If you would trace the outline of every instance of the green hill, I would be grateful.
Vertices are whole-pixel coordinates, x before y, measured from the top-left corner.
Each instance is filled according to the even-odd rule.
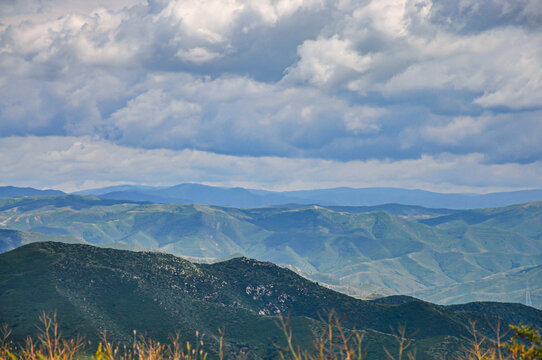
[[[257,259],[285,265],[306,276],[336,289],[363,297],[373,297],[379,294],[414,294],[436,302],[449,303],[461,300],[521,300],[502,296],[512,289],[519,293],[527,288],[527,280],[520,272],[512,284],[505,274],[524,268],[542,264],[542,203],[532,203],[501,208],[451,212],[400,206],[382,207],[395,213],[383,211],[364,212],[359,208],[327,208],[316,206],[293,206],[244,209],[188,204],[154,204],[118,201],[86,196],[66,196],[0,199],[0,224],[2,228],[52,235],[71,235],[91,244],[132,249],[154,249],[188,257],[209,260],[240,254]],[[484,292],[473,294],[472,288],[461,286],[486,279],[499,279],[502,290],[484,298]],[[542,307],[538,292],[541,286],[540,282],[529,285],[533,288],[533,306]],[[442,289],[455,289],[456,293],[447,293]]]
[[[276,350],[272,342],[281,340],[282,336],[274,324],[276,314],[290,314],[300,343],[308,346],[309,339],[323,309],[335,309],[340,316],[345,316],[345,328],[367,329],[372,360],[382,358],[382,344],[392,346],[389,327],[407,323],[408,330],[418,330],[414,337],[421,358],[435,358],[453,351],[461,343],[460,336],[467,336],[466,324],[472,319],[484,324],[486,314],[492,322],[503,314],[514,312],[514,321],[542,327],[542,311],[524,306],[511,304],[480,304],[465,308],[443,307],[413,299],[392,304],[363,301],[329,290],[275,265],[246,258],[238,258],[214,264],[195,264],[168,254],[114,250],[83,245],[46,242],[27,245],[0,255],[0,321],[9,324],[13,329],[14,340],[20,341],[36,331],[35,324],[40,311],[57,311],[66,336],[81,334],[94,341],[102,330],[109,329],[111,339],[124,342],[132,341],[134,329],[164,342],[174,330],[180,330],[189,339],[196,329],[209,336],[225,326],[229,350],[234,351],[240,347],[248,348],[253,358],[264,358],[276,356]],[[445,346],[440,343],[445,336],[448,340]],[[488,331],[488,326],[482,326],[481,331]]]
[[[49,189],[45,190],[41,190],[29,187],[0,186],[0,198],[20,197],[25,196],[46,196],[61,195],[65,193],[61,191]]]
[[[523,267],[509,271],[504,273],[500,273],[478,280],[461,283],[450,286],[440,286],[426,289],[414,294],[428,300],[437,299],[441,302],[448,303],[457,303],[495,299],[508,302],[525,303],[526,297],[530,297],[532,304],[538,307],[542,304],[542,290],[539,284],[542,284],[542,265],[537,266]]]
[[[30,243],[49,241],[59,241],[65,243],[85,243],[84,239],[69,235],[47,235],[35,232],[29,232],[4,229],[0,229],[0,252],[5,252]]]

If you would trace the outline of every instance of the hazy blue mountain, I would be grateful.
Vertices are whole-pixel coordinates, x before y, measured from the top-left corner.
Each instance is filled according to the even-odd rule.
[[[21,341],[36,332],[35,324],[40,311],[57,311],[63,333],[68,336],[82,335],[95,342],[105,328],[109,331],[109,339],[131,345],[134,329],[164,343],[177,330],[190,341],[196,329],[205,334],[211,353],[216,344],[212,336],[220,327],[226,329],[226,352],[235,354],[241,346],[249,351],[249,358],[277,358],[276,343],[282,344],[284,338],[275,324],[276,314],[290,314],[296,337],[301,345],[310,349],[311,331],[318,325],[324,310],[333,308],[344,323],[345,330],[354,328],[366,331],[365,345],[369,348],[368,359],[381,359],[385,357],[382,346],[393,347],[392,327],[405,323],[414,342],[419,359],[440,359],[447,356],[463,343],[461,338],[469,336],[467,329],[468,321],[478,321],[478,330],[487,335],[491,333],[486,321],[496,322],[497,316],[516,323],[520,322],[542,328],[542,311],[517,304],[476,303],[455,307],[438,306],[412,298],[386,299],[376,302],[363,301],[329,290],[275,265],[246,258],[238,258],[214,264],[195,264],[174,256],[160,253],[121,251],[90,246],[47,242],[27,245],[0,255],[0,322],[12,326],[14,341]]]
[[[168,197],[168,198],[150,193],[142,191],[136,191],[129,190],[125,191],[115,191],[106,193],[99,195],[95,195],[104,199],[121,200],[125,200],[141,202],[160,203],[191,203],[188,200],[180,198]]]
[[[169,188],[157,191],[162,197],[174,199],[185,199],[185,203],[196,203],[223,206],[231,206],[245,208],[267,205],[262,197],[258,196],[243,188],[227,188],[215,187],[198,184],[181,184]]]
[[[39,196],[60,195],[65,193],[58,190],[53,190],[49,189],[45,190],[41,190],[29,187],[23,187],[25,188],[20,187],[8,186],[0,186],[0,198],[20,197],[25,196]]]
[[[0,228],[55,235],[60,234],[76,236],[89,243],[104,246],[154,249],[205,261],[239,254],[284,265],[307,277],[340,291],[363,297],[373,297],[379,294],[401,294],[418,293],[437,302],[455,301],[473,289],[459,285],[542,264],[542,202],[483,210],[449,211],[390,205],[389,209],[402,215],[396,215],[385,211],[355,212],[335,211],[324,207],[295,205],[247,209],[191,204],[153,204],[121,201],[87,196],[66,195],[54,197],[32,197],[0,200]],[[542,307],[541,284],[533,284],[533,306]],[[504,291],[520,282],[500,281]],[[441,291],[441,287],[455,288],[458,292],[452,296]],[[500,295],[491,294],[487,299],[500,300]]]
[[[497,207],[536,201],[542,201],[542,190],[531,190],[483,194],[448,194],[417,190],[394,188],[340,188],[278,192],[239,188],[227,188],[188,183],[169,187],[156,187],[125,185],[84,191],[80,193],[121,200],[146,201],[158,203],[194,203],[245,208],[258,207],[291,203],[304,204],[317,204],[325,206],[372,206],[386,204],[394,204],[413,205],[431,208],[466,209]]]
[[[103,198],[121,200],[144,201],[155,203],[194,203],[221,206],[228,206],[244,208],[256,207],[297,202],[302,203],[308,203],[308,200],[284,196],[277,193],[272,193],[260,195],[243,188],[225,188],[189,183],[168,187],[155,187],[145,186],[123,185],[90,190],[78,192],[77,194],[82,194],[99,196]]]
[[[391,203],[395,203],[409,205],[415,205],[433,208],[468,209],[496,207],[542,200],[542,190],[530,190],[484,194],[456,194],[438,193],[421,190],[416,190],[393,188],[363,188],[359,189],[347,188],[336,188],[332,189],[309,190],[284,192],[283,195],[312,199],[314,203],[325,205],[347,205],[351,206],[368,205],[375,205]]]

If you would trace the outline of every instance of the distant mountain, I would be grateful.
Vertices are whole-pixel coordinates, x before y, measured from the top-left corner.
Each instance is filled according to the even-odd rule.
[[[140,187],[130,186],[126,188],[114,188],[115,191],[104,191],[104,189],[97,189],[94,191],[87,191],[84,193],[98,196],[109,199],[141,201],[147,201],[155,203],[190,203],[205,204],[219,206],[230,206],[243,208],[247,208],[298,202],[303,204],[311,201],[294,197],[283,196],[277,193],[273,193],[262,195],[256,194],[244,188],[225,188],[187,183],[165,188],[160,188]]]
[[[498,207],[542,200],[542,190],[529,190],[483,194],[470,194],[438,193],[421,190],[415,190],[395,188],[363,188],[359,189],[347,188],[336,188],[332,189],[308,190],[283,192],[284,195],[310,199],[315,203],[326,205],[347,205],[351,206],[368,205],[376,205],[394,203],[408,205],[415,205],[432,208],[469,209],[480,208]]]
[[[239,188],[227,188],[188,183],[169,187],[157,187],[126,185],[83,191],[79,194],[95,195],[100,197],[120,200],[147,201],[157,203],[192,203],[243,208],[259,207],[292,203],[301,204],[316,204],[326,206],[372,206],[386,204],[395,204],[412,205],[433,208],[466,209],[497,207],[536,201],[542,201],[542,190],[530,190],[484,194],[454,194],[438,193],[426,191],[395,188],[340,188],[278,192]]]
[[[540,301],[542,294],[539,284],[542,284],[542,265],[537,265],[533,266],[527,266],[482,278],[482,279],[471,281],[449,286],[441,286],[427,289],[413,294],[428,300],[437,299],[441,303],[453,304],[483,300],[496,299],[500,301],[529,303],[538,305],[540,308]]]
[[[28,187],[23,188],[19,187],[7,186],[0,186],[0,198],[20,197],[25,196],[42,196],[61,195],[66,193],[58,190],[40,190]]]
[[[162,196],[156,195],[150,193],[138,191],[114,191],[95,196],[105,199],[119,200],[130,201],[145,202],[156,203],[191,203],[188,200],[180,198],[166,198]],[[174,201],[171,200],[174,199]]]
[[[406,205],[389,203],[389,204],[366,206],[324,206],[328,209],[339,212],[354,213],[360,214],[363,213],[380,212],[378,211],[387,212],[399,216],[409,218],[431,218],[446,215],[450,215],[459,212],[460,210],[447,209],[441,208],[429,208],[413,205]]]
[[[4,229],[0,229],[0,252],[5,252],[30,243],[52,241],[59,241],[65,243],[85,243],[85,241],[81,238],[69,235],[47,235],[36,232],[29,232]]]
[[[369,348],[368,359],[380,359],[384,357],[382,346],[394,347],[390,327],[405,323],[411,331],[418,330],[412,337],[420,359],[439,359],[453,352],[462,342],[461,337],[469,335],[466,326],[470,320],[478,321],[480,332],[490,335],[487,320],[495,322],[497,317],[511,316],[513,322],[542,327],[542,311],[517,304],[499,304],[485,303],[469,304],[459,308],[438,306],[411,298],[407,300],[371,302],[358,300],[322,287],[287,270],[274,265],[245,258],[238,258],[215,264],[194,264],[172,255],[144,252],[133,252],[98,248],[90,246],[46,242],[27,245],[0,255],[0,322],[12,325],[14,341],[23,341],[25,337],[36,332],[35,322],[40,311],[57,310],[62,325],[61,329],[66,336],[84,335],[88,339],[96,341],[103,329],[108,329],[110,340],[132,343],[134,329],[163,342],[177,329],[190,341],[196,329],[205,334],[208,343],[216,348],[216,342],[212,336],[220,326],[226,329],[226,353],[238,353],[241,347],[254,359],[275,358],[277,350],[273,343],[283,343],[283,336],[274,323],[277,314],[290,314],[295,334],[301,345],[310,348],[311,330],[318,325],[323,310],[333,308],[344,321],[345,330],[354,328],[366,330],[365,345]]]
[[[522,283],[499,281],[503,287],[501,292],[474,294],[470,288],[460,285],[542,264],[542,202],[493,209],[453,211],[391,205],[384,207],[401,215],[383,211],[364,212],[358,207],[347,213],[348,208],[341,207],[336,211],[323,207],[292,205],[250,209],[241,209],[203,205],[151,204],[105,199],[87,196],[65,195],[64,196],[9,199],[0,200],[0,228],[55,235],[60,234],[75,236],[91,244],[136,249],[154,249],[208,262],[218,258],[239,254],[287,266],[306,277],[340,291],[361,297],[391,294],[417,294],[422,298],[444,303],[463,301],[472,293],[473,299],[505,300],[524,303],[525,297],[516,287]],[[532,305],[542,308],[542,282],[531,283]],[[454,294],[446,293],[443,288],[458,289]]]

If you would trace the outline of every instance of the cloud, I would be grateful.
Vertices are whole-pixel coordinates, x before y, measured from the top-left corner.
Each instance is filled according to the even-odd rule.
[[[230,1],[166,0],[127,0],[105,1],[27,0],[0,4],[0,11],[5,15],[0,26],[0,138],[27,137],[37,142],[42,137],[82,138],[139,151],[193,151],[220,156],[314,160],[349,164],[354,161],[398,164],[422,159],[473,158],[488,166],[539,165],[541,159],[542,71],[542,9],[536,0],[485,0],[481,1],[421,0],[295,0],[234,0]]]
[[[542,94],[542,32],[521,27],[490,28],[486,31],[464,34],[446,30],[445,26],[432,22],[433,8],[439,6],[426,1],[382,1],[372,0],[369,5],[350,9],[353,13],[338,21],[331,37],[320,37],[315,40],[306,40],[298,49],[299,60],[288,69],[288,80],[329,87],[335,90],[347,89],[365,95],[372,92],[381,93],[391,101],[405,93],[428,90],[445,92],[472,93],[464,105],[472,109],[479,105],[485,108],[502,107],[521,109],[540,106],[539,98]]]
[[[3,184],[17,184],[29,186],[58,188],[68,191],[113,184],[128,183],[171,185],[183,182],[202,182],[215,185],[256,187],[276,190],[318,188],[341,186],[399,186],[413,188],[424,188],[437,191],[460,191],[495,190],[537,186],[542,178],[542,169],[540,162],[528,164],[505,164],[497,165],[485,164],[478,153],[460,156],[446,155],[435,157],[427,156],[414,160],[386,161],[361,161],[357,160],[346,162],[317,159],[233,156],[195,150],[136,149],[89,137],[11,137],[0,139],[0,154],[8,152],[14,156],[0,156],[0,166],[4,169]]]
[[[370,56],[363,56],[351,48],[353,47],[348,40],[339,39],[336,35],[329,39],[321,38],[314,40],[306,40],[298,49],[300,58],[295,67],[290,69],[288,73],[288,77],[293,80],[305,80],[312,84],[319,86],[328,85],[332,86],[336,83],[342,83],[350,79],[352,75],[364,73],[371,61]]]
[[[160,90],[151,90],[128,101],[127,106],[111,114],[110,123],[114,128],[111,138],[115,138],[120,142],[135,145],[155,147],[159,145],[166,147],[175,147],[176,142],[188,142],[196,135],[198,118],[202,110],[200,105],[180,100],[174,99],[169,95]],[[118,136],[114,136],[114,132],[118,132]]]
[[[542,6],[540,2],[536,0],[470,0],[456,1],[434,0],[431,9],[431,18],[433,22],[444,25],[453,30],[463,32],[478,32],[497,27],[503,27],[513,25],[517,26],[538,27],[542,24]]]
[[[222,56],[215,52],[211,52],[204,48],[200,47],[196,47],[187,50],[179,49],[176,54],[180,59],[186,62],[190,62],[198,64],[206,63]]]
[[[542,157],[542,147],[537,139],[542,132],[541,111],[534,112],[512,113],[494,115],[489,113],[474,117],[469,116],[453,118],[450,122],[448,118],[440,122],[436,121],[432,124],[424,126],[419,132],[405,131],[404,135],[408,142],[425,149],[435,146],[439,151],[457,154],[465,154],[474,153],[483,154],[483,160],[488,163],[527,163],[534,162]]]

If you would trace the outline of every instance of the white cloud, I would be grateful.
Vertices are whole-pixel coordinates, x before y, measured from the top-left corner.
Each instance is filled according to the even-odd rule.
[[[398,164],[406,160],[438,159],[442,156],[475,157],[489,164],[528,163],[538,166],[542,156],[540,114],[542,91],[542,28],[539,21],[542,11],[535,0],[493,0],[456,2],[447,0],[294,0],[230,0],[226,1],[174,0],[129,0],[107,1],[25,0],[0,4],[0,11],[5,15],[0,26],[0,136],[89,136],[94,142],[107,141],[121,152],[128,146],[143,152],[167,149],[176,154],[188,149],[227,156],[266,157],[275,156],[284,160],[304,158],[320,161],[354,161]]]
[[[486,118],[477,119],[470,117],[460,117],[454,119],[450,122],[440,126],[431,125],[423,129],[422,132],[423,136],[434,141],[445,144],[457,144],[463,142],[468,137],[476,136],[482,133],[490,119]]]
[[[197,124],[201,111],[200,105],[181,100],[174,99],[169,95],[160,90],[150,90],[129,101],[126,106],[111,115],[109,124],[114,127],[113,135],[117,133],[121,142],[134,146],[167,147],[174,147],[177,142],[189,142],[191,138],[195,136],[197,131]]]
[[[539,100],[542,91],[542,32],[512,26],[465,34],[447,31],[441,25],[430,22],[432,5],[430,1],[399,0],[395,1],[373,0],[367,5],[357,3],[348,8],[354,13],[333,24],[333,36],[306,40],[298,49],[299,60],[288,71],[289,78],[319,86],[333,85],[333,89],[347,89],[364,94],[376,91],[392,97],[405,92],[431,89],[449,91],[472,91],[482,95],[472,98],[472,102],[486,107],[502,106],[517,109],[541,105]]]
[[[192,48],[187,50],[179,49],[176,54],[181,60],[194,63],[199,64],[205,63],[216,59],[221,57],[220,53],[211,52],[204,48],[200,47],[195,47],[197,48]]]
[[[381,108],[356,106],[346,111],[345,115],[345,119],[346,127],[349,131],[353,131],[355,133],[372,132],[376,132],[380,129],[379,124],[379,118],[386,114],[388,112],[383,108]]]
[[[134,183],[170,185],[189,181],[228,186],[242,186],[280,190],[349,186],[361,187],[372,186],[398,186],[439,191],[477,191],[483,183],[483,190],[499,190],[538,186],[542,177],[542,168],[540,162],[526,165],[514,164],[490,165],[483,163],[483,156],[475,154],[461,156],[445,155],[437,157],[424,156],[415,160],[389,161],[350,161],[346,162],[314,159],[267,157],[254,157],[222,155],[196,150],[145,150],[119,146],[102,140],[85,137],[12,137],[0,139],[0,166],[5,172],[1,183],[56,188],[71,191],[109,184]],[[12,156],[4,156],[7,152]]]
[[[351,77],[362,73],[367,70],[371,62],[371,57],[361,55],[351,48],[350,41],[340,39],[336,35],[329,39],[321,38],[314,40],[307,40],[299,47],[298,51],[300,59],[295,66],[288,71],[287,82],[289,77],[294,80],[305,80],[312,84],[319,86],[333,85],[334,83],[348,81]]]

